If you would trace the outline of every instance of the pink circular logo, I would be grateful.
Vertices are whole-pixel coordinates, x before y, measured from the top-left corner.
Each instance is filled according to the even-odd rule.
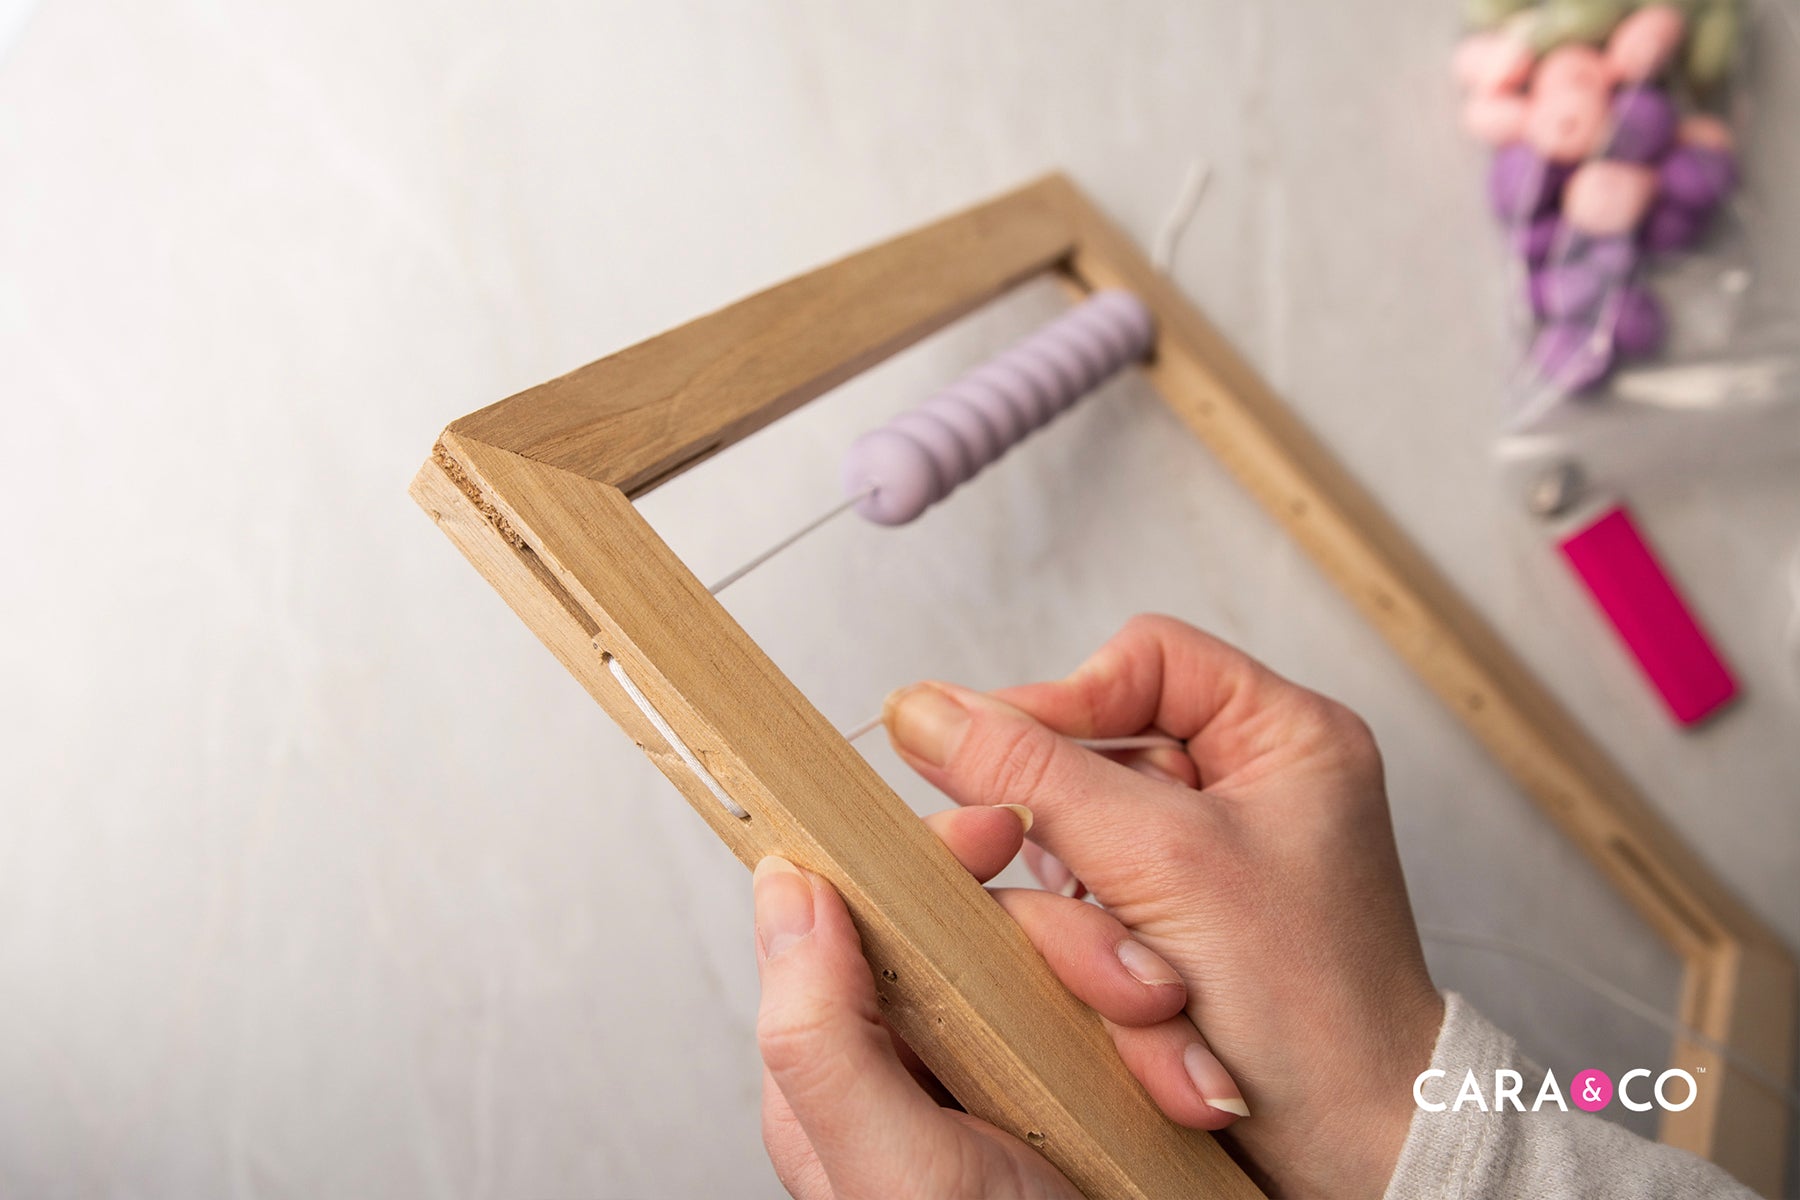
[[[1579,1108],[1591,1113],[1605,1108],[1611,1101],[1613,1094],[1613,1083],[1605,1073],[1596,1069],[1588,1069],[1580,1072],[1572,1079],[1570,1100]]]

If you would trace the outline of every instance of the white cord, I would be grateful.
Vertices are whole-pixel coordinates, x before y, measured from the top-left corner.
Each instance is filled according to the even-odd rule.
[[[1783,1098],[1791,1105],[1800,1106],[1800,1091],[1789,1086],[1757,1065],[1746,1060],[1728,1047],[1668,1015],[1657,1007],[1585,968],[1564,962],[1530,946],[1492,936],[1421,926],[1419,932],[1424,939],[1496,953],[1530,963],[1558,974],[1623,1010],[1658,1027],[1673,1037],[1680,1037],[1725,1060],[1737,1070]]]
[[[1180,740],[1166,735],[1143,735],[1139,736],[1108,738],[1074,738],[1070,740],[1085,748],[1096,751],[1117,751],[1169,747],[1185,749],[1187,745]],[[883,716],[879,714],[843,732],[845,739],[852,743],[883,724]]]
[[[1210,178],[1210,165],[1204,160],[1197,159],[1190,164],[1177,199],[1155,238],[1151,260],[1152,264],[1160,274],[1167,275],[1171,272],[1180,239],[1195,215]]]
[[[1795,1106],[1800,1107],[1800,1093],[1721,1043],[1671,1017],[1653,1005],[1587,969],[1561,961],[1532,947],[1492,936],[1421,926],[1419,932],[1424,939],[1505,955],[1557,973],[1628,1013],[1709,1051]],[[605,655],[608,669],[637,707],[706,788],[735,818],[748,819],[750,814],[729,795],[633,681],[615,656]],[[1158,735],[1108,739],[1072,739],[1091,749],[1122,749],[1183,744],[1175,739]],[[851,742],[883,723],[878,715],[846,733]]]
[[[874,494],[876,487],[870,486],[847,498],[747,561],[709,587],[709,592],[715,596],[764,563],[840,515]]]
[[[731,797],[673,729],[629,676],[618,659],[606,653],[605,660],[610,671],[627,694],[669,745],[711,793],[734,817],[748,820],[750,814]]]
[[[846,740],[853,743],[866,734],[883,724],[883,717],[880,713],[842,733]]]
[[[1185,750],[1187,744],[1179,739],[1164,735],[1144,735],[1128,737],[1072,739],[1078,745],[1094,751],[1119,751],[1135,749],[1151,749],[1169,747]]]

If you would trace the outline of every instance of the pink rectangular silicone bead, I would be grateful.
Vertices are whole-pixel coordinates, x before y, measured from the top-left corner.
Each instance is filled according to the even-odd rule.
[[[1736,682],[1623,506],[1616,506],[1560,542],[1563,553],[1656,688],[1677,721],[1690,726],[1717,710],[1737,693]]]

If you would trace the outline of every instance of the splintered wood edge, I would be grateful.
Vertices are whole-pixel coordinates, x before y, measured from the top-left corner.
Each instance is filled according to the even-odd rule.
[[[592,659],[592,644],[555,625],[591,621],[529,555],[527,547],[445,448],[461,438],[612,486],[628,496],[640,494],[1029,278],[1061,266],[1080,287],[1127,286],[1138,292],[1158,318],[1158,344],[1146,374],[1173,410],[1215,454],[1685,962],[1681,1021],[1783,1081],[1791,1078],[1797,988],[1793,955],[1661,819],[1599,747],[1225,340],[1066,179],[1055,175],[785,283],[454,422],[413,490],[423,506],[459,494],[469,513],[445,531],[726,839],[725,813],[671,754],[653,752],[657,737],[604,671],[592,682],[573,662]],[[1664,1115],[1662,1140],[1711,1157],[1753,1187],[1773,1196],[1781,1188],[1791,1114],[1786,1096],[1728,1066],[1720,1056],[1678,1038],[1675,1065],[1707,1065],[1710,1085],[1690,1110]],[[519,561],[501,572],[495,538]]]

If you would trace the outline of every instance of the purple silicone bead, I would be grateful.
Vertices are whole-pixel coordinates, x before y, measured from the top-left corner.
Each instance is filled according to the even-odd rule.
[[[1116,356],[1124,353],[1115,333],[1108,327],[1096,321],[1069,325],[1065,331],[1065,340],[1070,349],[1080,357],[1091,386],[1095,386],[1110,374]]]
[[[1014,402],[992,377],[971,375],[955,381],[939,394],[955,397],[967,403],[984,416],[1000,437],[1002,453],[1034,428],[1023,401]]]
[[[1543,213],[1552,206],[1570,172],[1567,166],[1550,162],[1524,143],[1512,143],[1502,147],[1494,154],[1489,174],[1489,197],[1495,214],[1509,226],[1522,223]]]
[[[1084,392],[1085,386],[1080,366],[1067,353],[1052,347],[1039,337],[1033,337],[1007,351],[997,363],[1003,362],[1029,380],[1032,389],[1029,399],[1034,414],[1032,429],[1038,428],[1050,421]]]
[[[1617,281],[1628,277],[1635,268],[1638,257],[1637,245],[1629,235],[1588,239],[1583,242],[1577,252],[1580,261],[1608,281]]]
[[[1623,356],[1641,357],[1651,355],[1661,348],[1666,334],[1666,324],[1662,307],[1650,290],[1644,287],[1632,285],[1619,290],[1613,304],[1613,336],[1616,349]]]
[[[843,484],[850,495],[873,490],[857,504],[857,512],[878,524],[897,525],[909,522],[1108,377],[1148,352],[1154,341],[1154,324],[1148,309],[1129,292],[1102,291],[988,363],[949,385],[925,403],[853,443],[843,464]]]
[[[1027,364],[1020,359],[1015,349],[982,365],[969,375],[968,380],[995,393],[1016,415],[1011,427],[1020,431],[1007,439],[1009,444],[1048,421],[1056,412],[1056,383],[1041,364]]]
[[[1098,381],[1098,377],[1090,374],[1082,357],[1064,339],[1035,341],[1014,352],[1021,358],[1035,357],[1049,364],[1061,377],[1061,385],[1055,393],[1059,412],[1078,398]]]
[[[1720,204],[1737,184],[1736,160],[1728,151],[1696,145],[1681,145],[1671,152],[1659,167],[1659,189],[1664,196],[1688,208],[1705,211]]]
[[[1651,163],[1660,159],[1673,144],[1678,123],[1676,107],[1661,90],[1647,85],[1621,89],[1612,103],[1612,134],[1605,148],[1606,157],[1638,163]]]
[[[1534,314],[1556,321],[1565,321],[1589,315],[1597,308],[1608,286],[1608,280],[1585,262],[1573,262],[1543,268],[1532,273],[1530,281],[1530,297]]]
[[[888,428],[913,439],[925,448],[935,467],[939,492],[932,497],[931,504],[941,500],[951,490],[974,475],[979,466],[974,461],[969,449],[957,435],[954,429],[921,407],[902,414],[889,422]]]
[[[1122,364],[1139,360],[1149,354],[1155,342],[1155,321],[1149,310],[1135,294],[1121,289],[1103,289],[1097,292],[1082,306],[1089,312],[1096,331],[1110,336],[1109,344],[1115,347],[1116,361]]]
[[[1604,378],[1612,366],[1612,353],[1609,339],[1595,337],[1591,324],[1559,322],[1545,326],[1533,342],[1530,359],[1540,381],[1565,394],[1576,394],[1594,386]]]
[[[1070,394],[1079,390],[1079,383],[1042,352],[1041,348],[1028,341],[1007,352],[1003,357],[1008,366],[1015,367],[1031,380],[1034,390],[1030,400],[1036,415],[1031,428],[1036,429],[1062,411]]]
[[[1655,201],[1640,232],[1646,248],[1655,253],[1670,253],[1688,249],[1699,241],[1707,223],[1707,214],[1684,206],[1664,196]]]
[[[1561,221],[1555,214],[1547,214],[1537,218],[1527,225],[1515,225],[1510,232],[1515,253],[1531,267],[1541,266],[1547,259],[1561,231]]]
[[[976,472],[997,459],[1006,448],[1000,433],[982,410],[961,397],[948,393],[940,393],[920,407],[919,411],[934,416],[954,431],[964,446],[967,458],[974,463]]]
[[[884,427],[862,435],[850,446],[843,464],[843,483],[847,494],[854,494],[872,486],[877,489],[855,507],[859,515],[880,525],[900,525],[911,521],[949,490],[939,476],[928,449],[909,435]]]

